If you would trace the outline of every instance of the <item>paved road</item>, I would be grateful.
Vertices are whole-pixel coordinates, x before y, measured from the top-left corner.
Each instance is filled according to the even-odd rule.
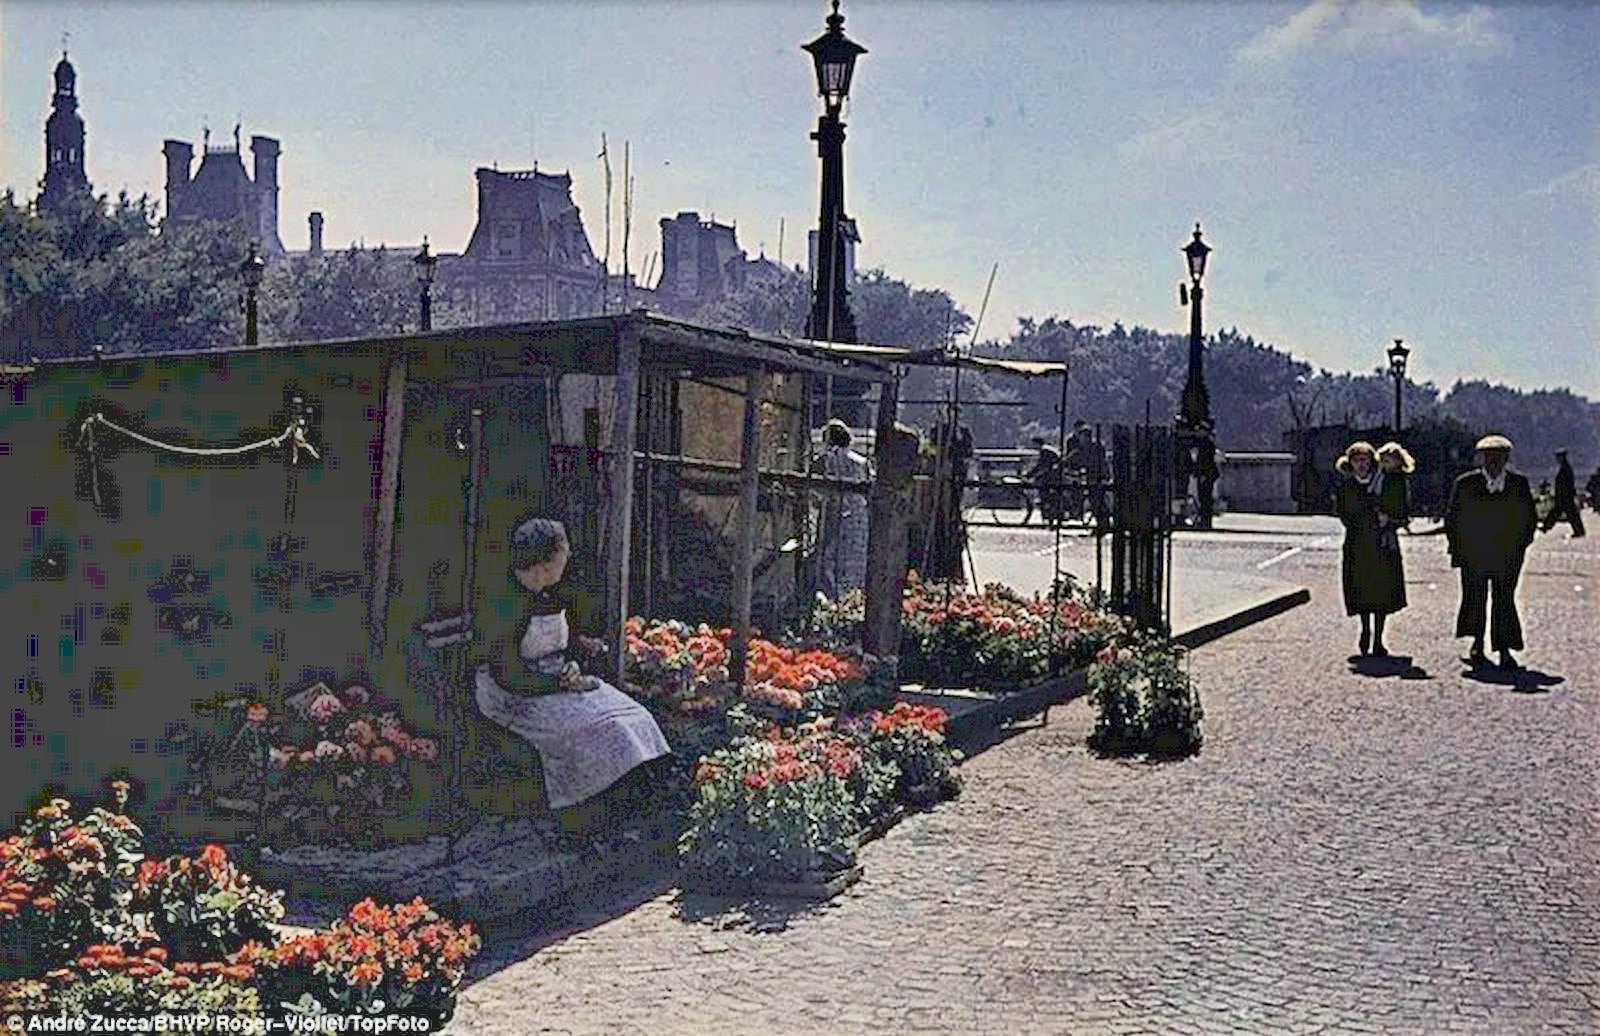
[[[1352,672],[1353,628],[1338,605],[1336,548],[1310,546],[1269,566],[1280,578],[1312,587],[1313,603],[1197,651],[1191,661],[1207,707],[1207,745],[1198,760],[1156,767],[1094,760],[1081,745],[1093,719],[1085,701],[1055,710],[1047,727],[1020,734],[968,763],[963,798],[908,822],[864,850],[865,880],[827,908],[793,916],[718,914],[667,889],[620,916],[602,913],[529,956],[501,946],[501,968],[465,992],[453,1033],[1459,1033],[1600,1033],[1600,808],[1596,804],[1600,722],[1600,550],[1557,534],[1536,544],[1522,592],[1531,645],[1525,657],[1550,686],[1517,688],[1467,679],[1448,631],[1456,599],[1439,538],[1407,543],[1412,606],[1393,623],[1392,646],[1415,657],[1386,676]],[[1254,565],[1288,548],[1267,544],[1236,560]]]

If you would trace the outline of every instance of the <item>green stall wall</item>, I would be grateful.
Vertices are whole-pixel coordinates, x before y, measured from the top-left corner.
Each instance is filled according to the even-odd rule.
[[[339,351],[291,349],[41,368],[5,385],[0,417],[0,589],[0,678],[5,680],[7,730],[0,754],[0,819],[9,820],[44,788],[95,797],[107,773],[127,772],[143,787],[143,812],[163,814],[177,835],[227,835],[220,822],[181,795],[188,769],[188,735],[213,725],[202,706],[241,695],[277,707],[284,696],[317,679],[340,680],[365,668],[367,599],[382,412],[382,354],[370,348]],[[263,450],[249,464],[168,453],[101,427],[95,431],[102,498],[119,498],[120,514],[110,515],[90,499],[89,463],[74,442],[86,407],[158,440],[192,446],[229,446],[277,434],[285,427],[295,394],[312,408],[307,438],[321,456],[290,466],[283,447]],[[403,707],[410,705],[402,688],[381,688]],[[260,585],[257,577],[271,571],[287,586]]]

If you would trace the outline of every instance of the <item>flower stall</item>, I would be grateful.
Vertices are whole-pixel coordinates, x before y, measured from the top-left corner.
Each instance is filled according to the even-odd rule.
[[[756,515],[762,487],[801,471],[803,384],[814,374],[881,382],[892,376],[874,357],[837,355],[821,345],[690,325],[642,312],[581,320],[468,328],[338,342],[46,359],[0,369],[0,479],[17,488],[14,518],[25,529],[0,572],[0,619],[27,648],[11,654],[13,748],[0,763],[0,784],[14,813],[41,783],[84,792],[114,767],[126,767],[173,833],[197,841],[254,825],[257,812],[242,804],[234,813],[188,795],[188,764],[207,738],[236,738],[251,702],[266,706],[271,723],[287,722],[269,779],[356,794],[338,815],[350,818],[368,793],[396,800],[386,750],[289,711],[285,698],[317,683],[380,688],[408,732],[425,729],[439,760],[405,756],[415,802],[441,801],[463,733],[461,660],[428,651],[416,626],[445,612],[509,615],[518,595],[505,584],[504,528],[532,509],[565,517],[578,561],[573,575],[604,596],[609,622],[620,631],[630,596],[646,598],[664,563],[656,547],[667,516],[652,513],[662,472],[695,470],[738,488],[711,522],[734,521],[734,554],[753,559],[757,540],[783,531]],[[748,615],[755,561],[729,585],[735,619]],[[470,467],[478,476],[470,564],[462,487]],[[410,816],[414,834],[441,828],[442,816]],[[243,787],[220,797],[239,805],[254,799]],[[484,575],[465,587],[468,568]]]

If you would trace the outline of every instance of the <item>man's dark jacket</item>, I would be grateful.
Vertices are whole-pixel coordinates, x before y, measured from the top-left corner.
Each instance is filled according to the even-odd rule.
[[[1555,502],[1558,507],[1570,506],[1575,504],[1577,499],[1575,478],[1575,474],[1570,464],[1566,459],[1562,459],[1559,464],[1554,486],[1554,494]]]
[[[1526,476],[1508,470],[1505,474],[1505,486],[1500,493],[1490,493],[1484,472],[1480,469],[1459,476],[1453,486],[1445,521],[1445,527],[1452,563],[1459,567],[1484,571],[1502,571],[1520,561],[1528,546],[1532,543],[1537,525],[1537,516],[1529,482]]]

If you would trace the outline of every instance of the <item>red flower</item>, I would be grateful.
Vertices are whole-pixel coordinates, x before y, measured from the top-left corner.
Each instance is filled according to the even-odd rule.
[[[201,865],[209,870],[215,871],[225,867],[228,862],[226,850],[220,845],[214,843],[205,845],[198,858]]]
[[[744,785],[748,788],[759,790],[766,788],[768,784],[768,777],[764,772],[758,771],[752,771],[747,773],[744,779]]]
[[[42,896],[32,899],[32,905],[41,912],[48,912],[54,910],[57,905],[57,901],[54,897],[48,896]]]

